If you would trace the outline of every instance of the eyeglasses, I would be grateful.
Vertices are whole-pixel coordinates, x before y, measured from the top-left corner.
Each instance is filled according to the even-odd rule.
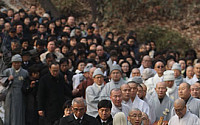
[[[164,66],[157,66],[157,68],[164,68]]]

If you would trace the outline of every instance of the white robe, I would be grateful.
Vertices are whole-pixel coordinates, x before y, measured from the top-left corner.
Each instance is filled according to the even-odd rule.
[[[184,78],[184,81],[190,84],[190,85],[194,84],[193,81],[194,83],[194,79],[193,78],[189,79],[186,75],[186,78]]]
[[[116,82],[114,82],[111,78],[111,81],[106,84],[102,91],[100,95],[102,101],[103,98],[104,99],[110,100],[110,91],[115,88],[120,88],[122,84],[125,84],[127,82],[125,81],[121,78],[120,81]]]
[[[180,118],[176,115],[172,117],[171,118],[168,124],[169,125],[200,125],[200,121],[198,117],[197,116],[193,114],[188,111],[187,111],[185,115],[181,118],[179,119]]]
[[[151,95],[154,93],[156,86],[157,83],[162,82],[163,82],[163,76],[159,77],[158,74],[155,74],[154,77],[152,77],[145,81],[144,83],[147,87],[147,93],[149,93]]]
[[[200,100],[192,97],[192,95],[187,102],[187,104],[186,105],[188,110],[192,113],[198,116],[199,118],[200,116]]]
[[[164,121],[169,121],[169,120],[171,116],[171,111],[173,107],[173,103],[174,103],[166,94],[165,96],[161,103],[160,104],[160,99],[159,101],[158,97],[156,93],[154,98],[153,96],[151,100],[150,100],[151,102],[155,107],[156,121],[158,121],[162,115],[164,117]]]
[[[147,94],[145,98],[143,100],[149,105],[150,111],[149,119],[150,119],[152,125],[154,123],[156,119],[155,110],[156,107],[154,106],[151,100],[152,96],[151,98],[151,95]]]
[[[112,107],[111,112],[112,117],[114,117],[115,114],[119,112],[123,112],[125,115],[127,119],[130,109],[130,108],[126,105],[122,103],[122,105],[121,110],[112,103]]]
[[[195,74],[192,79],[191,81],[191,85],[198,81],[199,81],[197,77],[196,78],[196,74]]]
[[[178,86],[174,83],[172,87],[173,88],[168,88],[167,86],[167,90],[166,95],[171,99],[174,101],[179,98],[178,93]]]
[[[135,99],[134,100],[132,105],[132,109],[135,108],[141,109],[140,110],[140,111],[145,112],[149,117],[150,112],[149,114],[150,111],[149,106],[146,102],[142,100],[136,95]]]
[[[104,84],[103,84],[100,86],[99,86],[95,83],[93,83],[93,85],[87,87],[86,92],[86,99],[87,107],[87,111],[86,113],[91,116],[96,117],[98,114],[98,110],[97,106],[100,100],[100,94],[104,86]]]

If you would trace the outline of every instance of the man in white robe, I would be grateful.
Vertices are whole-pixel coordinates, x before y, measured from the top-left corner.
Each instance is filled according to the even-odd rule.
[[[200,121],[198,117],[187,110],[186,106],[185,101],[181,99],[177,99],[174,103],[174,109],[176,113],[176,115],[172,117],[171,118],[168,124],[171,125],[200,125]]]
[[[181,83],[179,87],[178,92],[179,97],[185,101],[186,103],[187,109],[192,113],[198,116],[199,118],[200,116],[200,100],[192,97],[190,93],[191,89],[190,88],[190,84],[186,83]]]
[[[130,109],[137,108],[141,110],[139,111],[145,112],[148,116],[150,115],[150,111],[149,106],[146,102],[140,99],[137,95],[137,89],[138,91],[137,87],[139,83],[140,85],[142,82],[142,78],[140,77],[132,77],[134,78],[130,78],[127,83],[130,87],[130,98],[128,102],[129,106],[130,107],[132,108]],[[132,106],[129,104],[131,104],[130,101],[131,99],[132,105]]]
[[[142,60],[141,65],[139,68],[140,72],[141,73],[142,73],[144,69],[149,68],[151,68],[152,64],[152,59],[149,57],[151,56],[145,55]]]
[[[175,79],[174,82],[178,87],[183,81],[184,83],[184,80],[181,73],[181,65],[177,63],[174,63],[172,67],[172,69],[174,72]]]
[[[156,121],[158,121],[162,115],[164,117],[164,121],[169,121],[169,120],[171,116],[171,111],[173,107],[173,101],[166,95],[167,87],[166,83],[162,82],[159,82],[156,86],[156,90],[155,88],[156,92],[155,97],[154,97],[150,100],[156,108],[155,107]]]
[[[166,93],[168,97],[174,101],[179,98],[178,95],[178,88],[176,84],[174,82],[175,78],[174,74],[174,71],[170,70],[168,70],[164,72],[164,78],[163,79],[167,86],[167,92]]]
[[[190,92],[192,97],[199,99],[200,95],[200,90],[199,83],[195,82],[197,83],[192,84],[190,88],[191,88],[191,92]]]
[[[156,75],[155,73],[154,77],[149,78],[147,81],[146,80],[144,84],[147,86],[147,92],[151,95],[155,92],[154,88],[155,88],[157,83],[162,82],[163,82],[163,73],[165,70],[165,66],[163,61],[159,60],[155,63],[154,70],[156,71]]]
[[[120,89],[119,88],[115,88],[111,90],[110,98],[112,103],[112,107],[111,112],[112,117],[114,117],[116,113],[121,112],[123,112],[127,118],[128,116],[128,114],[130,110],[130,108],[126,105],[122,103],[122,93]]]
[[[110,100],[110,91],[115,88],[120,88],[121,85],[126,83],[127,82],[123,80],[122,77],[121,67],[118,65],[114,65],[112,66],[110,71],[111,81],[106,84],[102,91],[100,97],[102,98],[100,99],[105,99]]]
[[[193,84],[194,78],[193,80],[194,72],[194,68],[192,66],[188,66],[186,69],[186,78],[184,78],[184,81],[190,84],[191,86]]]
[[[195,74],[192,79],[191,84],[193,84],[198,81],[200,81],[200,63],[196,63],[194,66],[194,72]]]
[[[100,101],[100,94],[104,86],[104,78],[103,73],[100,68],[98,68],[94,71],[93,75],[93,79],[94,81],[93,85],[87,87],[86,92],[86,99],[87,107],[87,111],[86,113],[91,116],[96,117],[98,114],[98,110],[97,106],[99,101]]]

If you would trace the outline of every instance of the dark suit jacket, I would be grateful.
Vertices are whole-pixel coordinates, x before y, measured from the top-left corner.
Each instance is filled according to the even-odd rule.
[[[86,114],[84,114],[83,119],[81,121],[81,125],[97,125],[98,121],[93,117]],[[73,114],[72,114],[69,116],[61,118],[60,123],[59,125],[77,125],[77,123],[76,122]]]
[[[53,77],[50,73],[50,72],[45,75],[39,80],[38,95],[38,110],[41,110],[45,112],[45,116],[49,121],[53,121],[57,120],[61,118],[63,114],[63,110],[62,107],[65,101],[71,97],[72,97],[72,95],[71,90],[67,87],[63,76],[60,74],[58,78]]]
[[[110,116],[107,121],[106,124],[107,125],[113,125],[113,119],[111,115]],[[96,118],[98,121],[98,125],[102,125],[101,118],[100,120],[99,114]]]

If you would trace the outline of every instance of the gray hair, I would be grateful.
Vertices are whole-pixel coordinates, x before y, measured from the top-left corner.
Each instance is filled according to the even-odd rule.
[[[130,116],[131,112],[136,111],[140,111],[142,113],[138,108],[134,108],[129,111],[129,114]]]
[[[84,99],[81,97],[77,97],[73,99],[72,102],[72,107],[75,103],[78,104],[84,104],[85,107],[87,105],[85,99]]]

